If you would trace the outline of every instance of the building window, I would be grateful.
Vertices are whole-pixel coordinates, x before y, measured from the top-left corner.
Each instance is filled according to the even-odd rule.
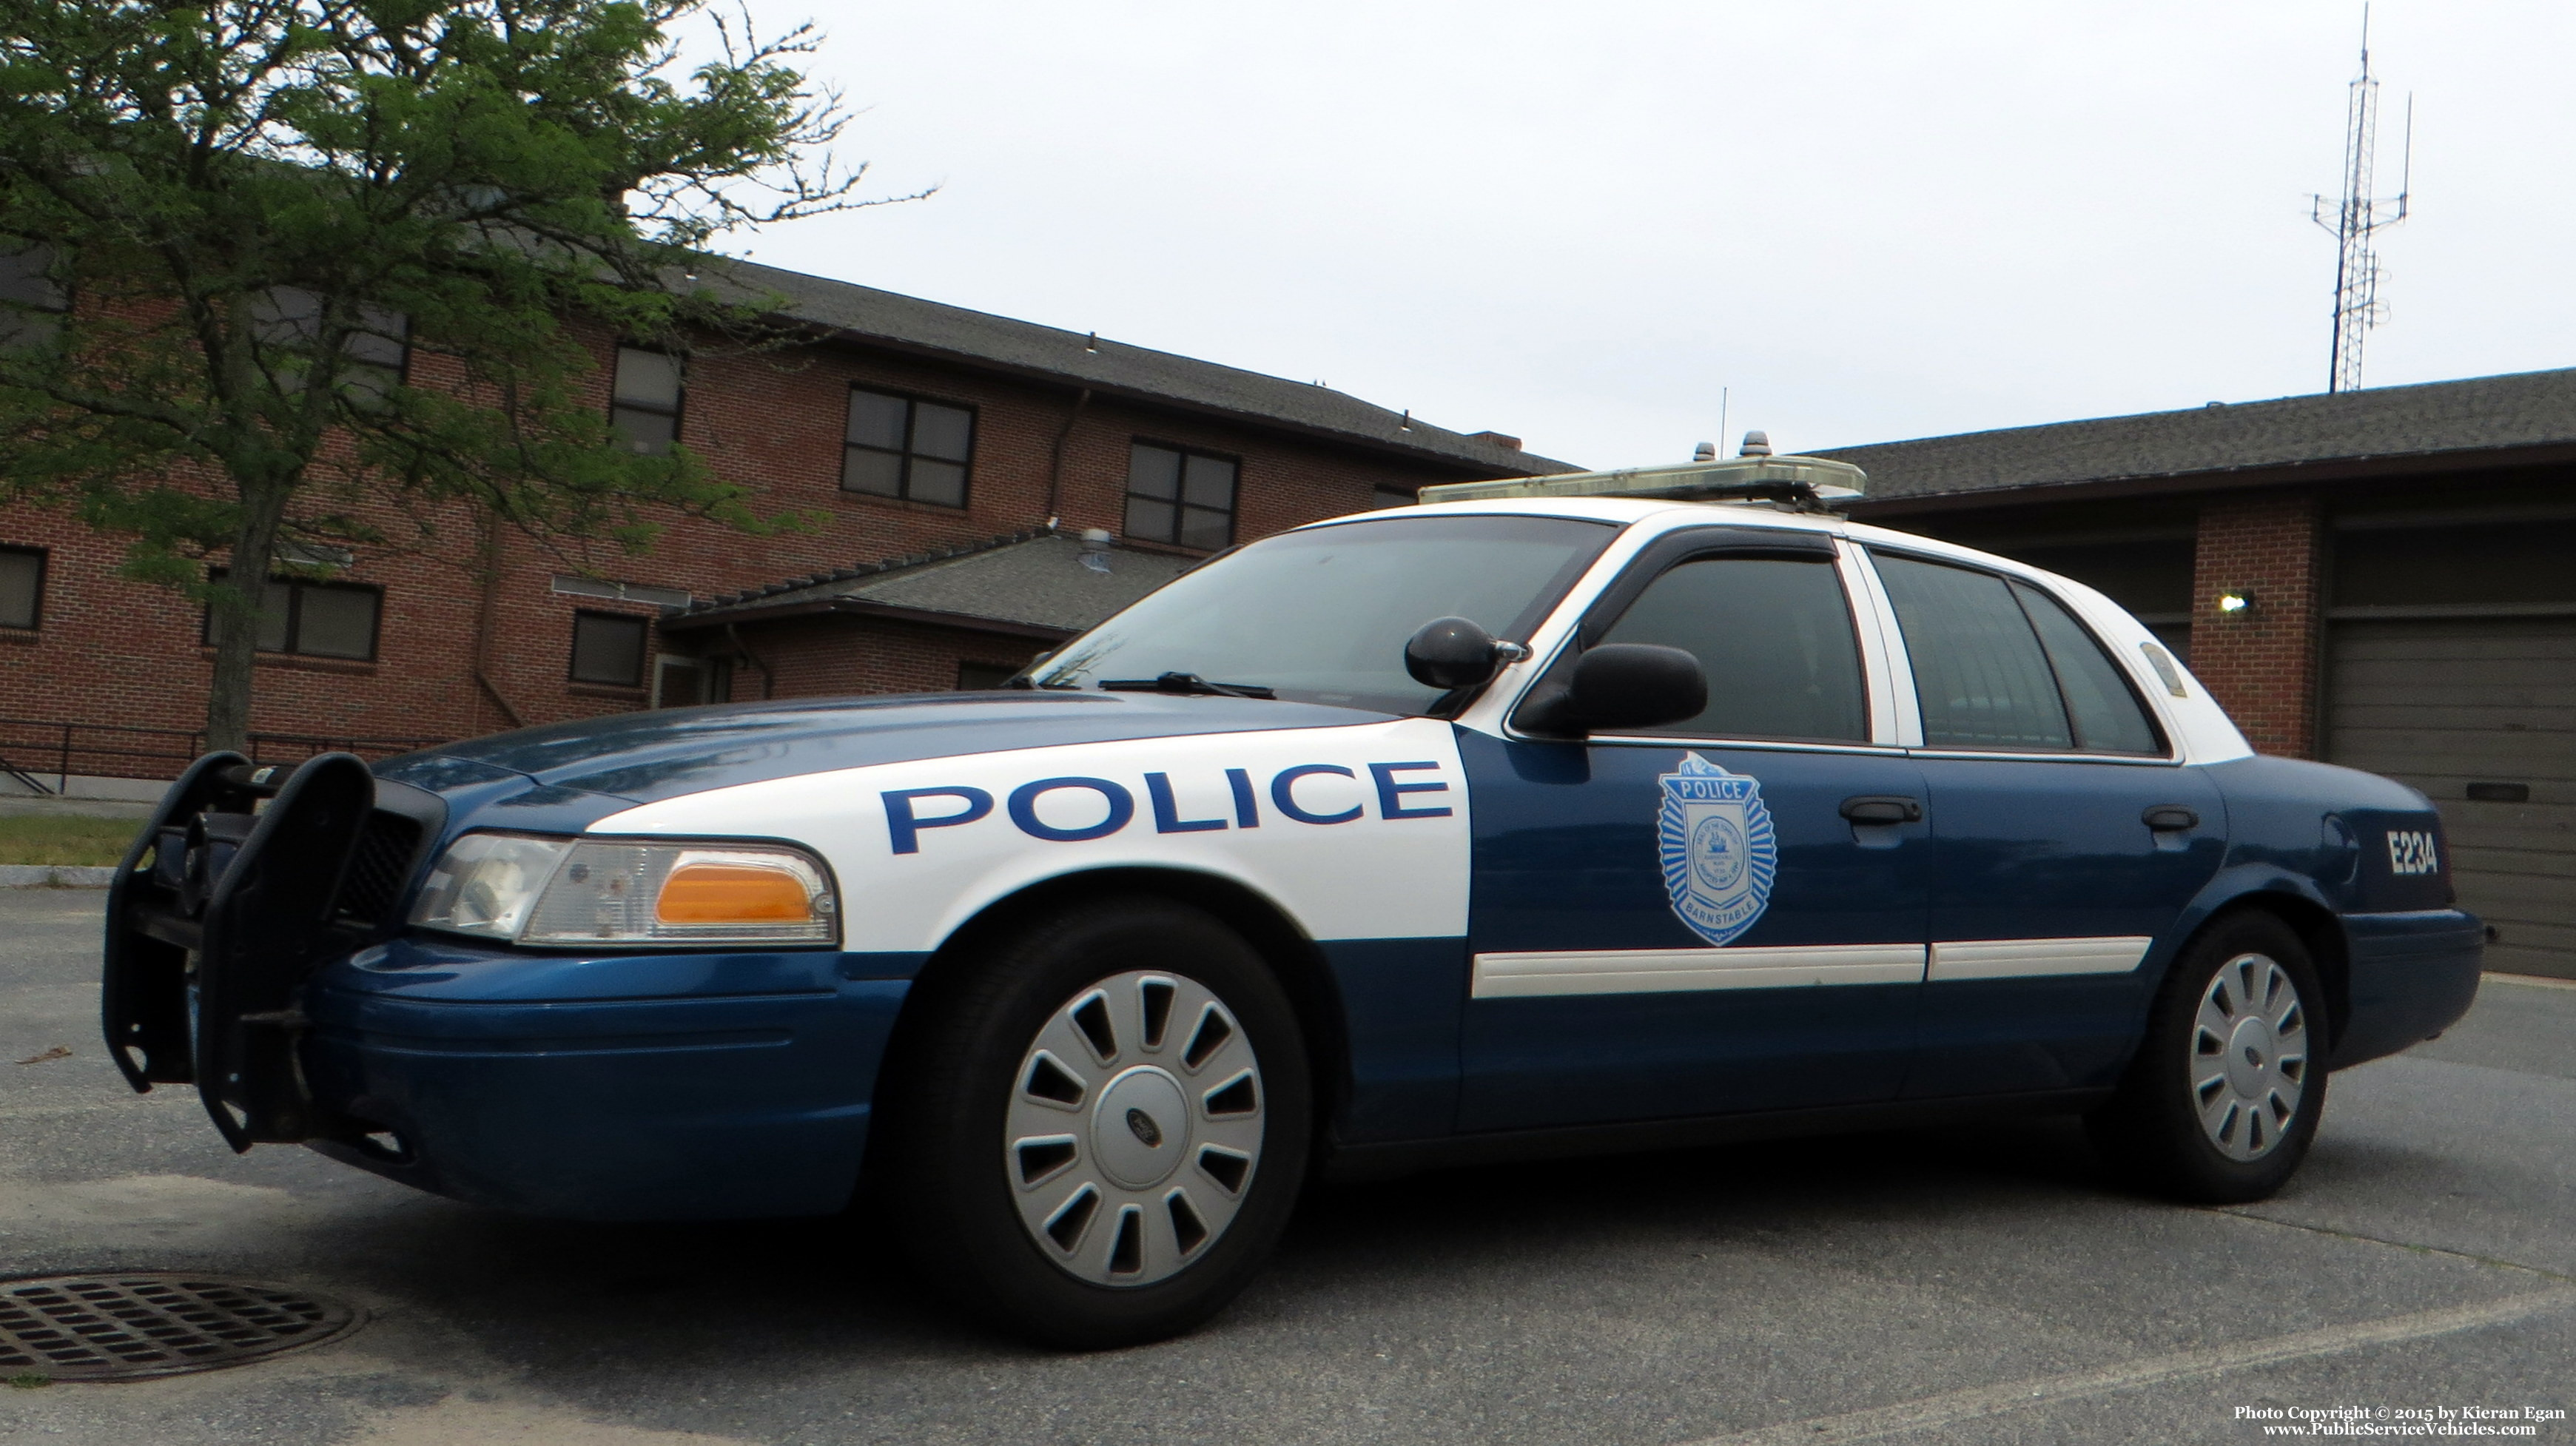
[[[0,546],[0,628],[35,629],[39,625],[47,554],[41,549]]]
[[[683,364],[679,357],[663,352],[630,347],[618,348],[610,426],[618,441],[637,454],[656,455],[667,453],[677,438],[683,391]]]
[[[376,657],[382,589],[362,584],[275,579],[269,582],[262,599],[256,646],[258,651],[371,662]],[[213,645],[213,616],[210,608],[204,622],[204,642]],[[223,582],[227,571],[218,568],[210,573],[210,581]]]
[[[378,399],[403,380],[408,358],[408,317],[382,307],[358,306],[356,326],[340,345],[346,360],[340,380],[345,395]],[[310,356],[322,330],[324,304],[319,294],[301,288],[275,287],[253,299],[251,315],[254,334],[262,344],[285,354],[270,361],[283,389],[299,388],[304,364],[295,354]]]
[[[1140,441],[1133,444],[1127,492],[1124,531],[1128,537],[1208,550],[1225,548],[1232,542],[1238,469],[1235,459]]]
[[[648,620],[637,616],[582,611],[575,613],[570,671],[572,682],[632,688],[643,687]]]
[[[970,409],[900,395],[853,388],[849,403],[842,488],[852,492],[957,507],[965,506],[975,415]]]
[[[59,332],[61,315],[69,309],[68,289],[54,276],[54,251],[42,245],[0,238],[0,348],[45,344]]]

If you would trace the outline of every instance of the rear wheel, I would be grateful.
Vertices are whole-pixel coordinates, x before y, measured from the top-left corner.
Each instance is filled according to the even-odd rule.
[[[2220,920],[2187,947],[2166,978],[2138,1053],[2113,1100],[2087,1119],[2092,1137],[2114,1168],[2144,1190],[2194,1202],[2235,1203],[2265,1198],[2277,1191],[2302,1163],[2322,1116],[2327,1082],[2323,995],[2306,948],[2293,930],[2271,914],[2243,913]]]
[[[1255,950],[1206,912],[1156,898],[1091,903],[1040,922],[988,949],[927,989],[885,1074],[884,1147],[871,1158],[872,1187],[908,1240],[903,1249],[919,1271],[998,1325],[1052,1344],[1093,1349],[1166,1337],[1204,1321],[1242,1289],[1273,1249],[1301,1187],[1311,1131],[1304,1045],[1286,997]]]

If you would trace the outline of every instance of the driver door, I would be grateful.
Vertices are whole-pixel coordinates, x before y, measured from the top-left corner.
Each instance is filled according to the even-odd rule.
[[[1693,652],[1709,678],[1709,706],[1695,719],[1630,735],[1560,742],[1462,732],[1461,749],[1473,794],[1472,969],[1464,1032],[1460,1129],[1488,1131],[1659,1120],[1895,1099],[1910,1055],[1928,937],[1930,858],[1920,769],[1886,738],[1893,711],[1874,705],[1876,614],[1854,609],[1844,560],[1830,536],[1763,529],[1701,529],[1651,549],[1602,599],[1550,677],[1569,671],[1577,648],[1609,643],[1661,643]]]

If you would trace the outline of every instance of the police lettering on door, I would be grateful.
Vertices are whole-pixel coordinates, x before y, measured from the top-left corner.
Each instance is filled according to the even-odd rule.
[[[1442,767],[1438,762],[1422,760],[1366,763],[1367,786],[1358,800],[1325,799],[1328,778],[1358,781],[1361,773],[1340,764],[1308,763],[1281,769],[1262,780],[1245,767],[1221,769],[1228,805],[1217,811],[1186,817],[1169,772],[1146,772],[1141,778],[1146,814],[1154,832],[1165,834],[1260,828],[1269,815],[1301,825],[1326,826],[1358,822],[1371,816],[1386,821],[1450,817],[1449,805],[1416,796],[1448,793],[1448,782],[1416,776]],[[1093,776],[1060,776],[1029,781],[1009,790],[999,803],[1004,816],[1026,836],[1051,842],[1081,842],[1115,835],[1138,821],[1137,791],[1121,781]],[[892,854],[918,854],[926,831],[976,824],[994,814],[997,802],[992,790],[955,784],[886,791],[881,794]],[[1086,795],[1091,797],[1082,822],[1049,821],[1040,808],[1053,795]]]

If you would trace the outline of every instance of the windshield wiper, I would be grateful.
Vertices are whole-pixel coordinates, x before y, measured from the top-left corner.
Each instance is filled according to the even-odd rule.
[[[1105,691],[1146,691],[1185,695],[1207,695],[1265,699],[1275,699],[1274,690],[1267,686],[1251,684],[1227,684],[1212,682],[1190,672],[1168,671],[1152,679],[1103,680],[1099,685]]]

